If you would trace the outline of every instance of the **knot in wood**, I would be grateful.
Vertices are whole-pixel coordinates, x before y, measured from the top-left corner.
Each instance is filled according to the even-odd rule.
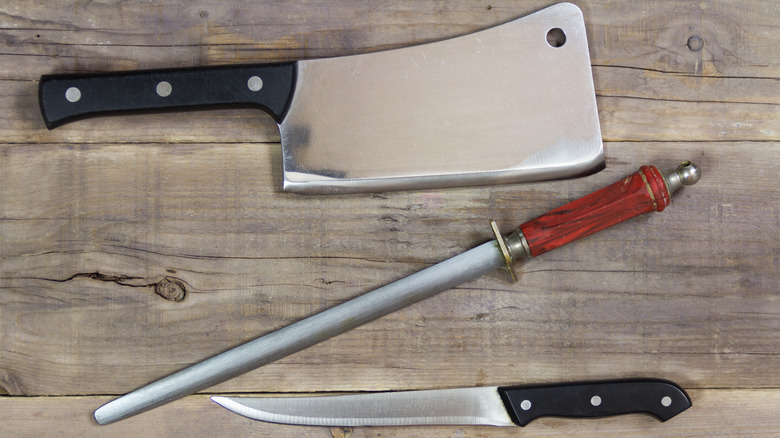
[[[165,277],[164,279],[155,284],[155,293],[167,300],[177,302],[183,301],[185,299],[187,291],[184,282],[174,277]]]

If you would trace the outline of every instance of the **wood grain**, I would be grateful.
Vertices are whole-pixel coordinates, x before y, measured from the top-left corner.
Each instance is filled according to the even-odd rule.
[[[539,418],[522,429],[515,427],[466,426],[435,426],[411,428],[384,427],[340,428],[290,426],[265,423],[241,417],[217,406],[205,396],[195,396],[179,401],[177,406],[167,405],[145,414],[146,418],[136,417],[106,426],[97,426],[92,419],[81,414],[84,408],[93,409],[108,401],[108,397],[93,397],[0,398],[0,422],[18,438],[46,436],[115,437],[139,436],[146,432],[159,436],[208,436],[203,430],[206,424],[210,435],[252,437],[285,436],[321,438],[358,438],[400,436],[414,438],[459,437],[563,437],[627,437],[734,436],[775,437],[780,426],[780,419],[776,414],[780,398],[776,390],[692,390],[689,394],[697,403],[679,416],[663,423],[644,415],[628,415],[596,420],[579,420],[555,418]],[[185,421],[196,417],[199,421]]]
[[[17,436],[179,435],[306,436],[562,436],[691,436],[776,434],[780,371],[774,364],[780,351],[780,186],[775,165],[780,157],[780,5],[772,1],[577,1],[585,14],[607,161],[606,171],[580,179],[523,185],[335,196],[302,196],[282,193],[278,129],[269,116],[248,109],[90,119],[47,132],[37,106],[37,81],[41,74],[288,60],[362,53],[448,38],[503,23],[551,4],[540,1],[263,2],[244,0],[225,2],[163,0],[159,2],[5,2],[0,9],[0,190],[0,395],[0,422]],[[384,390],[534,383],[645,376],[672,379],[690,391],[695,407],[663,425],[640,415],[596,421],[541,419],[522,430],[466,427],[330,429],[280,426],[252,422],[219,409],[200,394],[108,427],[94,425],[90,412],[109,399],[238,344],[421,269],[490,239],[489,218],[506,230],[629,175],[646,163],[668,171],[687,158],[696,161],[704,171],[701,181],[676,193],[666,211],[645,215],[518,265],[519,283],[498,271],[211,389],[209,393],[281,393]]]

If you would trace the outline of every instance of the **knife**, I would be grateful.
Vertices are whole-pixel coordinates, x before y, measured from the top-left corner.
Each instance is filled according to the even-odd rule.
[[[578,6],[562,3],[490,29],[439,42],[368,54],[270,64],[220,66],[88,74],[44,75],[39,82],[39,100],[44,122],[50,129],[78,119],[98,115],[192,109],[219,106],[260,108],[272,116],[280,128],[284,190],[305,193],[324,193],[401,190],[534,181],[566,178],[593,173],[605,167],[584,19]],[[548,42],[548,34],[558,38]]]
[[[534,419],[545,416],[574,417],[601,417],[634,413],[648,414],[662,421],[666,421],[692,406],[691,400],[685,391],[673,382],[655,379],[637,379],[534,386],[501,386],[356,394],[352,395],[302,397],[210,397],[213,401],[234,412],[249,418],[266,422],[301,425],[350,427],[359,426],[459,425],[525,426]]]

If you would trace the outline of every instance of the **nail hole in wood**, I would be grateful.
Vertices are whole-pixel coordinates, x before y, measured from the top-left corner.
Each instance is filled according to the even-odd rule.
[[[692,51],[698,51],[702,50],[704,43],[703,39],[699,36],[698,35],[694,35],[690,37],[689,37],[687,41],[687,47]]]

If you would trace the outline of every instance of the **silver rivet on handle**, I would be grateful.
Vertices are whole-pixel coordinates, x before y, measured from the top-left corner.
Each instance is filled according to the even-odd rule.
[[[80,89],[76,87],[71,87],[66,90],[65,95],[66,100],[70,101],[68,102],[74,103],[80,100],[82,95]]]
[[[162,81],[157,84],[156,89],[156,93],[161,97],[168,97],[172,92],[172,86],[169,82],[165,81]]]
[[[248,79],[247,84],[248,87],[250,91],[256,92],[260,90],[263,86],[263,82],[261,78],[258,76],[253,76]]]

